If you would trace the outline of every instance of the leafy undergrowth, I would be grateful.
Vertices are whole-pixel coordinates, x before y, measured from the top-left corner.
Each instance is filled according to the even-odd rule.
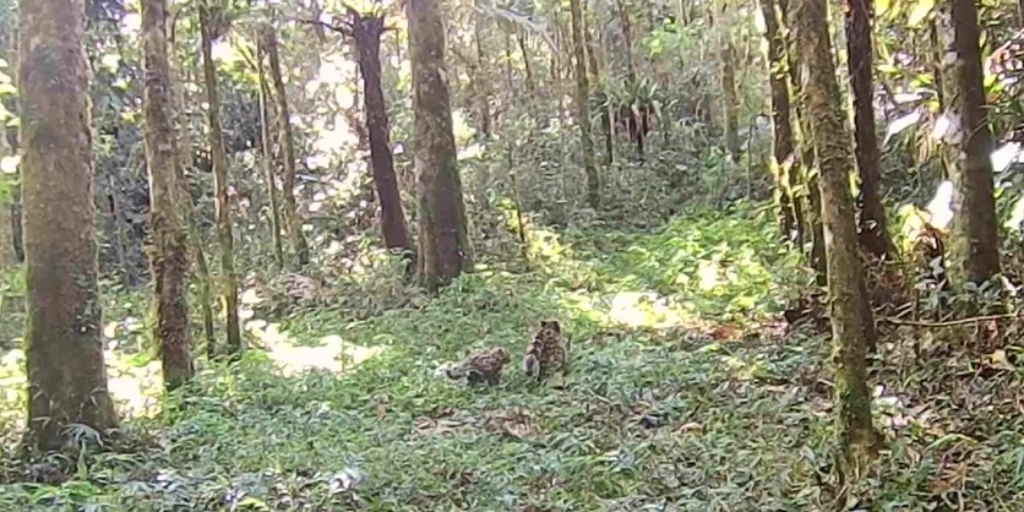
[[[0,506],[10,511],[91,505],[99,510],[287,510],[822,510],[834,481],[829,473],[831,420],[827,338],[796,333],[784,335],[776,319],[790,291],[808,279],[797,258],[776,246],[772,223],[751,206],[738,206],[734,211],[683,215],[653,232],[568,231],[560,236],[535,229],[530,272],[509,273],[494,266],[463,277],[438,297],[359,321],[330,308],[252,325],[268,350],[251,350],[235,366],[202,368],[193,388],[164,400],[163,415],[127,420],[124,427],[132,447],[58,464],[73,470],[59,485],[25,483],[26,475],[39,479],[40,467],[7,467],[11,483],[0,488]],[[1024,510],[1024,450],[1021,420],[1006,397],[1020,396],[1020,373],[1009,368],[965,378],[961,364],[947,365],[949,354],[929,360],[908,356],[905,342],[918,335],[900,332],[883,346],[883,355],[899,362],[879,373],[886,385],[877,402],[879,426],[891,441],[880,462],[878,478],[859,493],[870,510]],[[498,388],[467,388],[437,375],[438,367],[475,349],[499,344],[519,354],[539,319],[557,317],[572,340],[572,372],[546,385],[534,386],[512,365]]]

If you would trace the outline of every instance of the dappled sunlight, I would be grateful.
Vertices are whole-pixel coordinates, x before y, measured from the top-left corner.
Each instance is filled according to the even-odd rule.
[[[281,374],[285,376],[292,376],[309,370],[324,370],[339,374],[349,371],[366,361],[385,352],[386,348],[379,346],[369,347],[347,343],[342,336],[334,334],[322,336],[316,346],[300,345],[285,332],[281,332],[280,324],[261,321],[254,321],[247,324],[246,329],[265,349],[267,355]]]

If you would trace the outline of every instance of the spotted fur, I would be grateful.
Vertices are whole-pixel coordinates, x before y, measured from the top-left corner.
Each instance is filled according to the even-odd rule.
[[[472,354],[457,366],[446,371],[447,376],[452,380],[466,378],[469,384],[479,384],[485,382],[491,386],[500,384],[502,368],[511,360],[508,353],[503,347],[492,347],[492,348]]]
[[[568,346],[563,339],[559,322],[555,320],[546,320],[541,322],[540,330],[536,333],[526,349],[523,360],[523,368],[527,377],[540,381],[556,366],[563,372],[567,371],[568,361],[567,354]]]

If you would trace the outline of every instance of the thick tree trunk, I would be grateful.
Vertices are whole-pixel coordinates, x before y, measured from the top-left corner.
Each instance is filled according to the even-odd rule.
[[[583,32],[583,12],[580,0],[570,0],[572,45],[575,64],[576,86],[577,122],[580,128],[581,136],[581,148],[587,184],[587,203],[592,208],[598,208],[600,203],[600,186],[599,177],[596,167],[591,132],[591,127],[589,107],[589,90]]]
[[[221,289],[221,299],[226,318],[226,346],[228,353],[234,355],[242,351],[242,343],[238,310],[238,286],[234,267],[233,250],[234,244],[228,192],[228,182],[229,164],[225,150],[220,122],[220,105],[216,67],[212,57],[212,47],[215,34],[211,21],[212,14],[209,0],[202,0],[200,7],[201,43],[203,58],[203,67],[208,107],[207,112],[214,181],[215,203],[215,212],[220,253]]]
[[[826,3],[816,0],[796,0],[794,33],[802,59],[801,65],[806,111],[810,121],[821,172],[822,215],[826,232],[826,250],[828,266],[828,284],[834,342],[835,388],[834,400],[837,419],[837,437],[843,449],[848,469],[863,468],[865,463],[877,455],[878,439],[871,419],[871,396],[867,381],[866,355],[870,341],[865,326],[874,321],[864,316],[870,314],[864,292],[861,262],[858,253],[854,203],[849,190],[849,176],[855,165],[849,147],[850,137],[843,118],[842,103],[832,58],[826,13]]]
[[[487,28],[488,17],[477,11],[474,20],[474,44],[476,51],[475,72],[472,77],[474,96],[479,108],[480,131],[486,141],[492,137],[493,123],[491,109],[491,79],[489,71],[490,63],[484,48],[484,39]],[[511,82],[511,67],[512,63],[508,43],[508,38],[506,35],[506,78]]]
[[[284,268],[284,256],[279,203],[277,192],[276,177],[272,146],[272,139],[270,131],[269,89],[263,64],[264,48],[257,37],[256,61],[259,84],[259,97],[258,101],[260,111],[262,159],[270,209],[269,215],[274,249],[275,260],[279,268]]]
[[[845,30],[847,42],[848,64],[853,100],[856,151],[855,155],[860,181],[860,196],[859,235],[860,245],[867,254],[878,260],[892,259],[894,248],[889,232],[880,190],[881,182],[881,155],[875,127],[873,71],[873,48],[871,28],[872,0],[847,0],[845,16]]]
[[[954,213],[949,240],[949,277],[954,286],[962,286],[967,283],[979,284],[1000,273],[999,241],[994,202],[992,166],[990,158],[994,143],[987,117],[980,46],[977,6],[972,0],[952,0],[943,4],[940,14],[940,30],[945,50],[942,90],[945,101],[944,114],[950,125],[944,137],[947,147],[947,167],[954,190],[951,207]]]
[[[472,256],[468,238],[467,221],[454,139],[449,90],[445,69],[445,37],[437,0],[408,0],[407,5],[408,29],[412,68],[413,98],[415,114],[414,125],[414,151],[417,181],[419,228],[419,275],[428,289],[435,291],[471,267]]]
[[[277,120],[279,124],[279,141],[282,146],[283,168],[282,192],[284,211],[290,241],[300,268],[308,265],[310,256],[308,243],[302,230],[303,222],[299,214],[295,197],[296,175],[296,160],[294,139],[290,119],[290,111],[282,73],[276,32],[271,28],[265,28],[263,43],[269,59],[271,82],[273,86],[277,109]]]
[[[760,10],[765,23],[765,37],[767,45],[766,63],[768,67],[772,122],[773,146],[772,172],[776,185],[776,200],[779,210],[779,223],[782,236],[795,242],[799,248],[803,246],[803,214],[800,199],[794,197],[793,191],[798,183],[797,176],[799,168],[794,139],[790,99],[791,94],[786,56],[786,40],[780,29],[779,15],[774,0],[760,0]]]
[[[151,261],[156,303],[155,339],[160,349],[165,386],[169,390],[176,389],[191,379],[193,371],[190,349],[189,327],[187,301],[187,274],[188,270],[187,241],[178,205],[180,201],[180,188],[177,181],[177,143],[173,125],[172,94],[166,28],[167,0],[143,0],[141,7],[141,24],[144,60],[144,101],[143,105],[146,158],[149,172],[151,206],[150,211],[152,244]]]
[[[365,111],[373,179],[380,208],[382,236],[387,249],[400,251],[406,255],[407,261],[412,262],[414,255],[410,246],[398,182],[394,168],[394,163],[389,137],[389,125],[381,82],[380,42],[384,27],[384,18],[380,16],[363,17],[355,13],[352,20],[353,36],[358,53],[359,70],[363,78]]]
[[[26,348],[29,445],[45,450],[58,449],[65,440],[65,427],[78,422],[102,432],[118,424],[109,393],[101,332],[101,307],[97,279],[97,248],[94,217],[91,133],[87,91],[88,71],[83,47],[84,19],[84,0],[21,0],[18,87],[21,97],[22,114],[24,229],[26,261],[27,311]]]

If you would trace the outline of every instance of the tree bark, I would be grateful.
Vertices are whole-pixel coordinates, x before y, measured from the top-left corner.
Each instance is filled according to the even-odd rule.
[[[309,246],[302,230],[303,222],[299,214],[295,197],[296,175],[296,160],[294,139],[290,119],[290,111],[280,61],[277,37],[273,28],[265,28],[263,44],[269,58],[270,75],[277,107],[277,116],[283,160],[282,191],[284,214],[292,247],[295,252],[298,265],[303,268],[310,262]]]
[[[270,220],[274,250],[275,260],[279,268],[284,269],[284,258],[279,201],[277,193],[276,177],[272,146],[272,139],[270,131],[270,119],[269,102],[270,94],[263,62],[265,51],[257,36],[256,61],[259,84],[259,103],[261,127],[262,158],[269,202],[270,212]]]
[[[381,79],[380,43],[384,28],[384,16],[363,16],[354,12],[349,15],[352,19],[353,37],[358,53],[359,70],[363,78],[365,115],[370,148],[370,156],[374,183],[380,207],[381,227],[385,248],[402,252],[410,264],[414,258],[410,246],[398,182],[394,168],[393,156],[389,138],[389,126]]]
[[[189,326],[187,302],[187,275],[188,269],[187,240],[180,213],[179,185],[177,181],[177,143],[173,125],[172,94],[166,27],[167,14],[167,0],[143,0],[141,7],[141,28],[144,58],[144,95],[143,104],[145,147],[149,176],[151,205],[150,214],[152,243],[151,262],[156,304],[156,321],[154,337],[160,349],[165,387],[173,391],[191,379],[193,371],[190,349]]]
[[[866,254],[878,260],[892,259],[894,247],[888,230],[886,216],[880,190],[882,169],[881,156],[875,126],[873,70],[873,46],[871,29],[872,0],[845,0],[845,30],[847,42],[848,66],[853,99],[855,149],[855,156],[860,182],[859,242]]]
[[[766,65],[768,66],[773,142],[773,160],[772,165],[776,186],[776,200],[779,210],[779,223],[782,236],[795,242],[799,248],[803,246],[803,214],[800,200],[794,197],[793,191],[798,183],[797,176],[799,169],[791,117],[790,88],[785,37],[780,29],[779,15],[774,0],[760,0],[760,7],[766,30],[764,35],[767,45]]]
[[[625,114],[630,133],[636,137],[637,150],[639,158],[643,160],[645,152],[645,139],[646,133],[644,121],[640,119],[637,98],[637,74],[632,52],[633,46],[632,24],[629,16],[630,8],[624,0],[615,0],[622,30],[624,51],[627,68],[627,86],[629,93],[630,103]]]
[[[994,202],[993,170],[990,158],[994,143],[988,122],[982,68],[977,7],[972,0],[952,0],[943,4],[939,18],[941,36],[945,51],[942,88],[944,100],[944,115],[950,126],[943,139],[946,144],[947,167],[954,190],[951,207],[954,215],[950,231],[948,264],[951,283],[958,287],[968,283],[980,284],[1000,273],[999,239]]]
[[[180,204],[188,234],[189,247],[192,252],[192,257],[195,267],[199,300],[202,317],[207,357],[212,359],[216,352],[216,347],[212,304],[211,279],[202,240],[195,222],[194,205],[189,190],[186,169],[192,169],[192,146],[190,133],[191,127],[187,120],[185,89],[182,85],[182,75],[178,59],[171,57],[171,83],[174,88],[174,105],[173,110],[179,114],[175,121],[178,140],[177,162],[175,168],[179,190],[182,199]],[[173,16],[169,21],[167,30],[170,35],[169,55],[174,55],[176,29]]]
[[[597,46],[594,40],[593,32],[589,26],[589,17],[584,17],[583,27],[588,60],[590,77],[593,81],[595,90],[595,96],[601,100],[602,104],[607,105],[609,97],[602,82],[600,64],[597,55]],[[614,162],[614,137],[609,108],[602,108],[601,119],[605,149],[604,162],[606,166],[611,166]]]
[[[211,0],[202,0],[199,11],[200,17],[204,78],[206,89],[208,108],[207,113],[213,171],[213,182],[215,197],[215,212],[220,253],[221,287],[221,299],[226,318],[226,347],[230,355],[239,354],[243,348],[242,344],[238,311],[238,286],[234,267],[233,250],[234,244],[228,190],[229,163],[227,158],[220,121],[220,105],[216,67],[212,57],[212,45],[216,34],[212,22]]]
[[[837,438],[843,450],[848,469],[864,468],[864,464],[876,455],[879,442],[871,419],[871,396],[867,381],[866,355],[869,343],[866,325],[873,320],[864,316],[870,315],[863,285],[862,265],[858,254],[854,204],[849,189],[849,175],[855,165],[849,148],[850,138],[843,117],[842,103],[833,63],[826,14],[826,3],[819,0],[796,0],[794,27],[800,55],[804,98],[821,170],[821,196],[828,268],[828,285],[834,345],[833,358],[836,373],[834,398],[837,421]]]
[[[97,279],[97,248],[94,217],[91,133],[87,91],[88,69],[83,49],[84,19],[84,0],[21,0],[18,84],[22,109],[21,128],[26,270],[27,302],[26,357],[28,384],[28,444],[45,451],[59,449],[66,439],[65,427],[80,422],[102,433],[118,423],[109,393],[101,332],[101,307]]]
[[[419,274],[425,286],[433,292],[471,267],[472,256],[468,238],[467,222],[454,138],[449,89],[445,69],[445,37],[437,0],[409,0],[407,4],[408,30],[412,67],[413,102],[415,114],[414,123],[414,152],[417,180],[419,228]]]
[[[589,107],[589,89],[586,65],[583,31],[583,12],[580,0],[570,0],[573,55],[575,63],[577,119],[581,134],[581,148],[587,184],[587,202],[590,207],[596,209],[600,204],[600,186],[599,177],[596,167],[591,132],[591,127]]]

